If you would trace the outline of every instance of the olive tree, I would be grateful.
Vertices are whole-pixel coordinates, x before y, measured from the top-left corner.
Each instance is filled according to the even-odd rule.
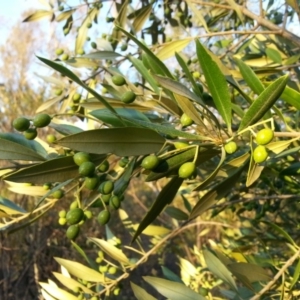
[[[299,156],[298,110],[300,106],[299,79],[299,38],[286,28],[299,23],[299,6],[295,0],[280,4],[260,0],[254,10],[249,9],[255,4],[244,1],[180,1],[85,1],[76,5],[71,1],[50,1],[48,8],[29,15],[23,22],[37,21],[42,18],[61,23],[61,35],[73,36],[72,43],[58,49],[48,57],[36,56],[38,60],[51,70],[51,75],[42,77],[52,88],[55,96],[45,100],[31,118],[20,116],[12,122],[15,132],[1,134],[0,159],[11,161],[11,165],[2,171],[2,179],[13,192],[37,196],[34,208],[29,212],[2,196],[0,206],[3,218],[1,229],[9,233],[30,224],[66,200],[70,201],[70,209],[58,211],[58,222],[65,230],[70,243],[82,257],[86,264],[59,256],[54,258],[62,269],[53,273],[57,281],[39,282],[44,299],[100,299],[123,296],[122,282],[154,253],[163,258],[163,250],[174,241],[174,247],[187,249],[176,256],[181,274],[162,266],[162,276],[144,276],[144,280],[162,296],[171,299],[276,299],[280,296],[291,300],[299,294],[299,253],[297,229],[299,217],[297,213]],[[145,213],[135,212],[131,202],[136,196],[132,189],[136,181],[146,192],[148,186],[154,196]],[[88,226],[105,226],[106,238],[95,236],[86,237],[93,254],[77,242]],[[136,299],[155,299],[142,281],[130,284]],[[118,221],[131,236],[131,244],[117,238],[111,228]],[[176,237],[183,235],[189,240],[196,233],[203,239],[196,237],[192,246],[180,244]],[[56,133],[47,136],[45,141],[37,136],[44,126]],[[224,226],[215,235],[208,233],[215,226]],[[133,211],[140,220],[133,220]]]

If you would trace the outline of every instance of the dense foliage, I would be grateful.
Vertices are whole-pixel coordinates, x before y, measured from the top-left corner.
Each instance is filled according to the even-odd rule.
[[[1,177],[8,190],[35,198],[30,212],[5,196],[0,197],[1,230],[9,235],[43,217],[47,211],[56,211],[58,223],[64,228],[71,245],[84,259],[80,262],[58,257],[54,258],[61,267],[60,272],[54,272],[55,281],[39,282],[44,299],[93,299],[124,298],[128,290],[121,282],[153,254],[157,254],[162,266],[161,276],[147,276],[130,284],[135,297],[140,300],[155,299],[147,287],[151,286],[158,290],[156,296],[174,300],[198,299],[295,299],[299,295],[300,255],[298,230],[299,152],[298,111],[300,107],[299,38],[286,29],[287,25],[299,24],[300,10],[297,1],[281,3],[259,1],[259,15],[249,9],[254,4],[241,1],[147,1],[85,1],[76,5],[71,1],[50,1],[47,8],[30,14],[23,22],[37,21],[45,18],[61,23],[64,36],[72,36],[74,43],[57,49],[51,58],[36,56],[52,73],[48,76],[39,76],[49,85],[49,95],[32,115],[19,116],[12,121],[12,131],[0,133],[0,159],[10,163],[1,170]],[[105,226],[106,239],[83,234],[92,226]],[[118,223],[123,225],[131,239],[117,237]],[[172,253],[176,260],[166,266],[165,253]],[[145,215],[135,208],[135,197],[146,211]],[[68,201],[68,210],[58,210],[59,205]],[[80,237],[87,238],[88,246],[77,241]],[[141,195],[150,195],[152,200],[143,202]]]

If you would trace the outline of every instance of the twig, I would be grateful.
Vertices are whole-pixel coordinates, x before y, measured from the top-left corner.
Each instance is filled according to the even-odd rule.
[[[249,300],[257,300],[266,292],[271,289],[271,288],[277,280],[281,277],[288,267],[292,265],[296,259],[300,256],[300,248],[283,266],[269,283],[258,293]]]

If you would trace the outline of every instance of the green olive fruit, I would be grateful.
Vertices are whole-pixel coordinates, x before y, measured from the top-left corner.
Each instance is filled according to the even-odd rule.
[[[61,199],[65,194],[66,193],[62,190],[61,189],[57,190],[50,195],[55,199]]]
[[[64,50],[60,48],[59,48],[55,50],[56,55],[59,56],[63,54],[64,52]]]
[[[74,103],[78,103],[79,102],[81,98],[81,94],[77,93],[74,93],[73,97],[72,98],[72,99]]]
[[[85,53],[84,49],[80,48],[82,49],[78,49],[77,52],[78,55],[84,55]]]
[[[100,172],[107,172],[109,169],[109,162],[106,160],[105,160],[98,166],[97,170]]]
[[[50,115],[46,114],[39,114],[35,116],[33,120],[33,125],[38,128],[46,127],[46,126],[50,124],[51,120],[51,119]]]
[[[237,146],[236,142],[232,141],[228,142],[227,145],[226,143],[224,147],[227,154],[234,154],[232,153],[236,152],[237,148]]]
[[[79,166],[79,170],[78,171],[81,176],[93,177],[92,176],[94,175],[95,171],[95,164],[93,162],[87,161],[85,162],[84,162]]]
[[[52,184],[50,183],[47,183],[43,184],[43,189],[46,190],[50,190],[52,186]]]
[[[77,239],[75,238],[79,235],[80,227],[77,225],[72,225],[70,226],[69,226],[66,232],[66,235],[68,239],[72,240]]]
[[[97,49],[97,44],[95,42],[91,42],[91,46],[93,49]]]
[[[117,268],[113,266],[110,266],[108,269],[108,273],[112,275],[116,274],[117,270]]]
[[[78,207],[78,201],[76,200],[72,202],[69,207],[70,209],[70,210],[74,209]]]
[[[96,176],[92,176],[94,177],[86,177],[84,182],[84,186],[88,189],[90,190],[94,190],[97,186],[99,182],[99,178]]]
[[[100,264],[103,260],[103,258],[99,257],[96,258],[96,263]]]
[[[84,211],[80,208],[76,208],[69,210],[66,215],[66,217],[68,224],[73,225],[73,224],[77,224],[83,219],[84,215]]]
[[[60,213],[58,214],[60,218],[65,218],[67,213],[66,210],[62,210],[58,212]]]
[[[207,296],[208,294],[208,289],[204,288],[205,287],[200,287],[199,290],[199,294],[202,296]]]
[[[110,194],[113,191],[114,187],[114,182],[110,180],[108,181],[106,181],[102,182],[99,188],[100,193],[104,195]]]
[[[193,120],[188,116],[184,113],[183,113],[180,119],[180,121],[182,125],[182,126],[187,127],[185,126],[189,126],[193,124]]]
[[[108,195],[102,195],[101,198],[105,204],[109,204],[109,201],[111,197],[111,194],[106,194]]]
[[[93,216],[92,212],[90,210],[86,210],[85,212],[84,210],[84,215],[86,219],[91,219]]]
[[[118,209],[120,206],[120,200],[118,196],[114,195],[110,198],[109,203],[110,207],[114,209]]]
[[[124,157],[120,160],[119,160],[118,164],[120,167],[125,168],[127,165],[129,161],[130,160],[126,157]]]
[[[126,51],[128,47],[127,44],[122,44],[121,47],[121,51]]]
[[[61,4],[58,8],[59,11],[63,11],[64,10],[64,6],[62,5]]]
[[[20,118],[15,119],[12,124],[13,127],[18,131],[22,132],[28,130],[30,126],[30,122],[27,118],[23,117],[18,117]]]
[[[59,225],[64,226],[67,222],[66,218],[64,217],[60,217],[58,221]]]
[[[196,169],[196,167],[195,163],[191,162],[185,162],[187,163],[182,164],[179,169],[178,172],[179,177],[184,178],[184,179],[188,178],[193,175]]]
[[[256,138],[256,143],[259,145],[265,145],[271,142],[274,136],[274,131],[268,128],[264,128],[257,133]]]
[[[99,270],[101,273],[106,273],[108,270],[108,266],[101,266],[100,265]]]
[[[97,217],[97,221],[98,221],[100,225],[104,225],[108,223],[110,219],[110,212],[108,210],[104,210],[100,212]]]
[[[113,83],[118,86],[122,86],[127,83],[126,82],[126,81],[124,77],[120,75],[114,75],[113,77],[112,75],[112,79],[111,77]]]
[[[265,146],[261,145],[260,145],[256,147],[253,152],[253,158],[256,163],[260,163],[264,162],[267,158],[268,157],[268,153]]]
[[[79,166],[85,162],[89,162],[91,159],[89,154],[85,152],[80,152],[76,153],[73,157],[73,161],[74,159],[75,164]]]
[[[104,86],[101,91],[103,93],[101,94],[105,94],[109,92],[108,91]]]
[[[192,74],[195,79],[201,78],[199,77],[201,76],[199,72],[195,71],[197,72],[193,72],[193,74]]]
[[[92,27],[92,23],[87,23],[86,27],[87,25],[87,28],[91,28]]]
[[[24,137],[29,140],[34,140],[37,136],[37,132],[36,128],[29,128],[29,129],[23,132]]]
[[[56,137],[52,134],[50,134],[46,136],[46,139],[49,144],[50,142],[50,144],[55,142],[56,141]]]
[[[63,91],[62,89],[56,89],[55,91],[54,89],[54,93],[57,97],[58,96],[62,95]]]
[[[150,155],[146,157],[145,157],[142,162],[141,164],[141,168],[142,167],[147,170],[151,170],[158,166],[159,162],[160,162],[159,158],[155,155]]]
[[[134,92],[130,91],[127,91],[122,95],[121,100],[122,102],[128,104],[133,103],[136,98],[136,94]]]
[[[118,296],[120,293],[120,288],[116,288],[113,290],[113,294],[116,296]]]
[[[69,59],[69,55],[65,53],[61,56],[61,60],[64,61],[68,60]]]

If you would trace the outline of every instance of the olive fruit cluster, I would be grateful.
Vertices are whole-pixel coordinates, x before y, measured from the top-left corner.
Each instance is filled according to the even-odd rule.
[[[259,145],[254,149],[253,154],[253,158],[256,163],[260,163],[264,162],[267,158],[268,157],[268,153],[266,148],[265,145],[269,144],[272,140],[274,136],[274,131],[269,128],[264,128],[257,133],[256,138],[256,143]]]
[[[23,132],[24,137],[29,140],[34,140],[37,136],[37,128],[40,128],[45,127],[49,125],[51,121],[51,119],[50,115],[46,114],[38,114],[32,119],[32,123],[33,127],[31,127],[31,121],[27,118],[23,117],[19,117],[14,120],[12,124],[14,128],[15,129],[20,132]]]

